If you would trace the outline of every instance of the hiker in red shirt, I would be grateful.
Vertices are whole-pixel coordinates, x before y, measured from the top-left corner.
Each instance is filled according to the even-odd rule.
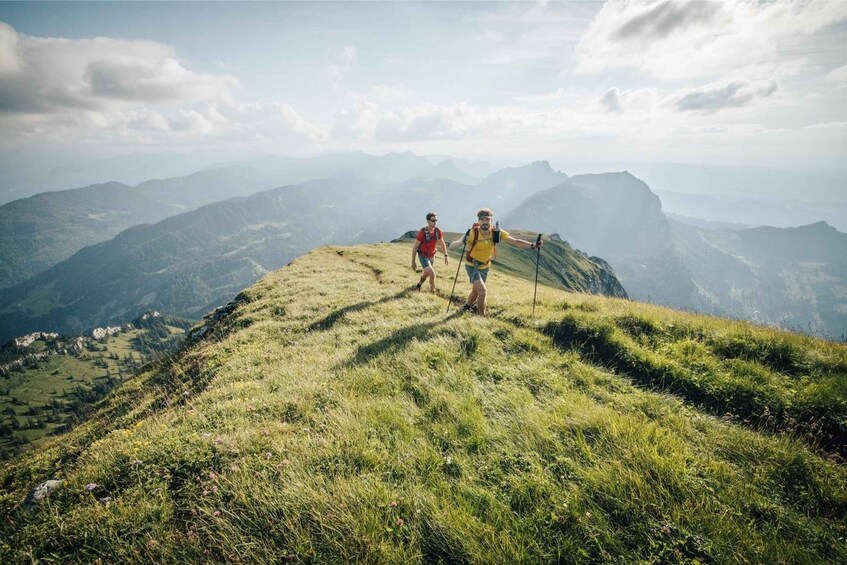
[[[426,215],[427,225],[420,229],[417,235],[415,244],[412,251],[412,269],[416,270],[416,255],[423,269],[423,273],[416,287],[419,292],[423,284],[429,278],[429,284],[431,292],[435,292],[435,283],[436,275],[434,267],[434,258],[436,251],[436,246],[440,247],[443,254],[445,265],[448,264],[448,260],[447,249],[443,237],[443,233],[436,225],[438,218],[436,213],[431,212]]]

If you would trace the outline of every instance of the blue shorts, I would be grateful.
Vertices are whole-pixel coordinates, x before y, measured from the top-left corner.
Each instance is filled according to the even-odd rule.
[[[466,264],[465,266],[470,282],[472,283],[476,280],[480,280],[484,283],[486,281],[488,273],[490,269],[479,269],[478,266],[470,265]]]
[[[418,259],[420,263],[422,268],[425,269],[428,267],[433,266],[434,262],[434,257],[426,257],[420,254],[418,254]]]

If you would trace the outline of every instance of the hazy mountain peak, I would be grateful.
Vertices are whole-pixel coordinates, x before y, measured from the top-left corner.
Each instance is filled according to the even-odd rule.
[[[838,230],[823,220],[806,225],[797,227],[798,230],[802,230],[807,232],[830,233],[837,232]]]
[[[553,172],[553,170],[548,160],[539,160],[539,161],[535,161],[530,164],[529,167],[536,170],[547,170]]]

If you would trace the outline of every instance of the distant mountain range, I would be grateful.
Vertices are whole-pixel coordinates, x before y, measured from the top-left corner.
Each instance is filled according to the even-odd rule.
[[[628,173],[572,176],[566,183],[538,193],[524,202],[506,219],[510,225],[530,225],[542,231],[555,232],[575,246],[609,261],[630,296],[635,299],[691,310],[767,323],[835,338],[847,334],[847,235],[822,222],[798,228],[733,228],[710,229],[668,219],[662,212],[660,199],[641,181]]]
[[[842,231],[847,231],[847,202],[832,201],[810,202],[799,200],[770,200],[763,198],[744,198],[723,196],[688,194],[669,191],[654,191],[660,196],[665,211],[689,217],[696,217],[708,221],[747,224],[752,226],[795,227],[821,221],[825,221]]]
[[[199,172],[183,177],[147,181],[133,187],[117,183],[100,184],[77,189],[44,193],[0,206],[0,289],[25,281],[86,246],[105,241],[131,226],[154,222],[218,201],[319,178],[353,178],[380,183],[397,183],[413,178],[420,179],[435,178],[471,183],[480,180],[457,168],[453,161],[444,161],[435,166],[426,158],[407,153],[376,156],[360,153],[347,153],[306,159],[270,157]]]
[[[577,249],[607,261],[631,298],[675,307],[776,324],[833,337],[847,333],[846,235],[821,222],[804,228],[751,228],[666,216],[659,198],[645,183],[628,172],[568,176],[543,161],[497,171],[478,181],[449,160],[433,163],[409,153],[377,157],[356,153],[305,159],[268,158],[178,178],[145,182],[135,187],[113,184],[47,194],[0,206],[1,279],[6,287],[0,290],[0,340],[33,331],[77,332],[93,326],[126,320],[149,308],[195,318],[225,301],[270,270],[319,245],[386,241],[423,225],[425,212],[438,211],[443,230],[461,232],[469,226],[480,207],[492,207],[505,229],[529,229],[559,235]],[[291,184],[257,193],[269,183],[281,178],[294,180]],[[250,196],[220,200],[231,193]],[[302,180],[324,174],[324,180]]]
[[[543,162],[499,172],[472,186],[449,180],[414,179],[393,186],[356,178],[311,181],[212,204],[151,224],[130,228],[108,241],[84,248],[72,256],[24,282],[0,291],[0,341],[43,328],[70,334],[95,325],[120,321],[152,308],[196,319],[263,275],[314,247],[331,243],[389,240],[424,223],[425,210],[440,209],[443,218],[451,218],[461,228],[470,224],[477,209],[493,201],[505,206],[522,199],[521,191],[540,190],[568,178]]]

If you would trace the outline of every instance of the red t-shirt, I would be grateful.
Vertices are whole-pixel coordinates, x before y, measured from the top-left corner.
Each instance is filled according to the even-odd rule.
[[[421,243],[418,249],[418,253],[428,258],[433,258],[436,251],[436,241],[442,238],[442,234],[440,229],[436,226],[434,233],[426,234],[425,232],[428,228],[422,228],[418,233],[416,239]]]

